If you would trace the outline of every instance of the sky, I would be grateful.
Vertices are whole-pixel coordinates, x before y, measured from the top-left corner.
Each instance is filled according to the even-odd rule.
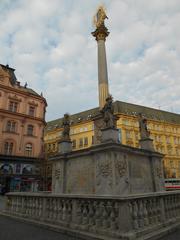
[[[64,113],[75,113],[98,106],[97,43],[91,34],[94,28],[92,19],[99,5],[103,4],[106,8],[108,18],[105,23],[110,33],[106,41],[106,49],[108,69],[109,87],[114,99],[173,112],[180,114],[180,0],[107,0],[102,1],[92,0],[0,0],[0,63],[16,69],[15,74],[22,85],[28,82],[28,87],[33,89],[39,93],[43,92],[48,104],[46,117],[47,121],[62,117]]]

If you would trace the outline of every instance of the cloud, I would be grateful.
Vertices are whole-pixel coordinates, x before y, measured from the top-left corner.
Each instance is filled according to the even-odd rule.
[[[92,17],[100,1],[94,0],[90,1],[38,0],[2,0],[0,10],[0,62],[16,68],[16,75],[23,85],[27,80],[29,86],[39,92],[43,91],[48,103],[47,120],[54,119],[60,117],[66,112],[73,113],[98,106],[97,55],[97,45],[91,34],[93,30]],[[153,0],[149,1],[139,0],[134,1],[128,0],[104,0],[109,18],[106,22],[110,32],[106,42],[107,56],[110,90],[115,99],[158,108],[160,105],[162,109],[180,113],[180,85],[179,81],[180,71],[180,47],[179,43],[180,35],[180,30],[177,23],[180,22],[180,0]]]

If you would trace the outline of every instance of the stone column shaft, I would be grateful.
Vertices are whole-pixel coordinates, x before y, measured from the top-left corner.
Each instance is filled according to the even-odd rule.
[[[97,41],[98,47],[98,77],[99,95],[99,104],[100,108],[103,108],[105,101],[109,94],[108,83],[107,63],[106,58],[105,41],[101,39]]]
[[[97,27],[97,28],[92,34],[95,38],[97,42],[98,48],[98,78],[99,96],[99,106],[101,110],[104,106],[106,102],[106,98],[107,98],[109,94],[108,83],[108,75],[107,68],[106,53],[105,44],[106,38],[109,34],[108,30],[105,26],[103,22],[101,25]]]

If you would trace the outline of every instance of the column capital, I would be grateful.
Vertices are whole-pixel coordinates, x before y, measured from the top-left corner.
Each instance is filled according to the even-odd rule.
[[[103,40],[105,41],[107,36],[109,35],[109,34],[108,30],[105,26],[103,22],[99,27],[97,27],[95,31],[91,33],[94,37],[95,37],[96,41]]]

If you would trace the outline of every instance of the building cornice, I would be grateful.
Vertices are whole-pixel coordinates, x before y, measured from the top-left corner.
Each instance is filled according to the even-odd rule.
[[[45,120],[41,118],[35,117],[21,113],[16,112],[12,112],[8,110],[2,109],[0,107],[0,113],[5,113],[9,115],[11,116],[9,117],[15,116],[22,117],[20,118],[28,119],[40,122],[44,124],[45,125],[46,125],[46,121]]]
[[[16,88],[8,86],[6,86],[2,84],[0,84],[0,88],[7,90],[13,93],[15,92],[24,96],[28,96],[28,97],[30,96],[36,99],[40,100],[44,102],[45,106],[47,106],[47,103],[45,98],[41,96],[35,95],[29,92],[26,92]]]

